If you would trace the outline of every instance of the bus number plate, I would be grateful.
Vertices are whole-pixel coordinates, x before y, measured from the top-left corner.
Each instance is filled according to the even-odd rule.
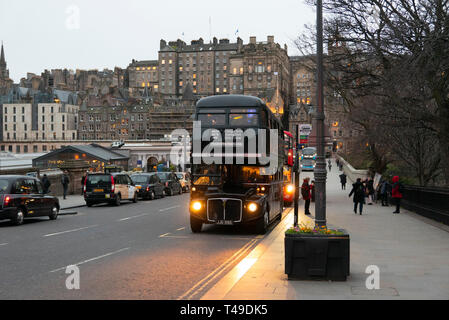
[[[221,225],[233,225],[233,222],[231,221],[218,221],[218,223],[216,224]]]

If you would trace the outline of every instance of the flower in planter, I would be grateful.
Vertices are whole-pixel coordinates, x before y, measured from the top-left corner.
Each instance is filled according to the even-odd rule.
[[[338,230],[330,229],[329,229],[325,226],[319,227],[315,226],[315,227],[301,223],[300,226],[293,227],[287,230],[286,234],[303,234],[324,235],[343,235],[344,233]]]

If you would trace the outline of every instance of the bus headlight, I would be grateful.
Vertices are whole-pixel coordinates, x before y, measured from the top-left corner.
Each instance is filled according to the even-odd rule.
[[[287,193],[291,194],[292,193],[295,191],[295,187],[291,184],[289,184],[286,189]]]
[[[197,212],[201,210],[203,206],[201,202],[199,201],[194,201],[193,203],[192,201],[191,207],[193,211],[197,211]]]
[[[248,206],[248,211],[252,213],[256,212],[258,209],[258,205],[255,203],[250,203]]]
[[[191,191],[196,192],[197,188],[196,190],[196,187],[192,187]]]

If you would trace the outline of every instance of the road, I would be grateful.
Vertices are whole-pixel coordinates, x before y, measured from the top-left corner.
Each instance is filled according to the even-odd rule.
[[[78,209],[78,215],[60,216],[55,222],[44,219],[27,220],[23,226],[13,227],[6,221],[0,222],[0,299],[193,299],[197,299],[242,259],[264,238],[253,233],[244,228],[205,226],[202,234],[192,234],[189,225],[189,194],[151,201],[141,201],[136,204],[124,203],[119,207],[105,205]],[[80,270],[80,290],[67,290],[66,285],[66,268],[70,265],[77,265]]]

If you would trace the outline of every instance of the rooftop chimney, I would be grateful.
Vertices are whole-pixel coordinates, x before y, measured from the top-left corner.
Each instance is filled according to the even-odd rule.
[[[251,36],[250,39],[250,44],[256,44],[256,37],[255,36]]]
[[[267,39],[268,43],[274,43],[274,36],[268,36]]]

